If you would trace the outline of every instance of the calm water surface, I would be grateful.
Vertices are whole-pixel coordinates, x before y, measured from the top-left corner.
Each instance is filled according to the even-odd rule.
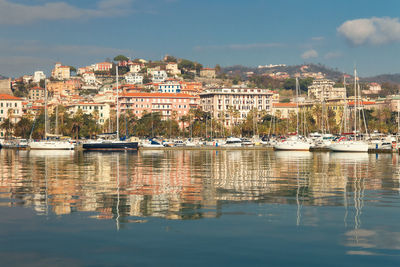
[[[96,153],[25,151],[0,150],[0,257],[2,266],[188,266],[244,266],[400,266],[400,165],[398,156],[358,154],[259,151],[142,151],[134,153]]]

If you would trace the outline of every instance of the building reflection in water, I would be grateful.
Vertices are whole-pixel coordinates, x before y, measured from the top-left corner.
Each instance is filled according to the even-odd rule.
[[[118,229],[121,222],[142,222],[144,218],[152,216],[170,219],[195,219],[222,216],[224,211],[224,205],[242,202],[264,203],[292,205],[297,207],[292,222],[297,225],[318,225],[320,218],[314,209],[304,209],[305,206],[343,206],[343,224],[354,233],[361,227],[366,190],[386,192],[399,187],[399,169],[397,164],[384,164],[376,159],[374,155],[360,154],[254,151],[140,151],[136,153],[87,153],[68,151],[52,152],[36,151],[20,151],[2,150],[0,154],[0,197],[7,206],[21,205],[33,207],[37,214],[46,215],[50,211],[58,215],[68,214],[72,212],[93,212],[92,216],[99,219],[115,219]]]

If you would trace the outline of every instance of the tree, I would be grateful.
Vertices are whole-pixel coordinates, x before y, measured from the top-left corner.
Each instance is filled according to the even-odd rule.
[[[0,128],[5,130],[5,137],[10,137],[12,133],[14,126],[14,125],[11,121],[10,117],[9,117],[4,120],[3,121],[0,125]]]
[[[192,70],[194,70],[196,66],[195,67],[195,63],[191,61],[186,59],[183,59],[179,62],[178,67],[179,69]]]
[[[177,62],[177,59],[174,57],[169,55],[167,56],[166,56],[164,61],[167,62]]]
[[[76,73],[77,71],[75,67],[71,66],[69,66],[71,72],[72,72]]]
[[[18,136],[22,138],[28,139],[31,131],[32,129],[33,123],[30,119],[26,117],[22,117],[20,121],[19,122],[15,124],[14,131],[15,136]]]
[[[118,56],[114,57],[114,61],[118,62],[123,61],[128,61],[129,59],[129,58],[125,56],[120,54],[121,55],[116,55]]]
[[[218,63],[215,67],[216,74],[219,75],[221,72],[221,67]]]

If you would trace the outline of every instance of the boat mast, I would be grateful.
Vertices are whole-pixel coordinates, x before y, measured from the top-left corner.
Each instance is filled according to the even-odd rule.
[[[355,68],[354,70],[354,139],[357,140],[357,100],[358,102],[357,95],[357,73]]]
[[[298,77],[296,77],[296,109],[297,123],[296,134],[299,135],[299,111],[298,98],[298,94],[299,84]]]
[[[44,109],[45,113],[45,128],[44,139],[47,139],[48,127],[48,119],[47,102],[47,81],[45,78],[45,111]]]
[[[55,129],[55,134],[58,135],[58,104],[56,107],[56,114]]]
[[[118,63],[116,66],[116,82],[117,92],[116,96],[117,95],[116,111],[117,121],[117,125],[116,134],[118,141],[119,139],[119,89],[118,72]]]
[[[345,89],[344,100],[344,111],[343,118],[344,118],[343,122],[344,122],[343,124],[344,128],[343,132],[347,133],[347,96],[346,81],[346,77],[345,74],[343,78],[344,80],[343,84]]]

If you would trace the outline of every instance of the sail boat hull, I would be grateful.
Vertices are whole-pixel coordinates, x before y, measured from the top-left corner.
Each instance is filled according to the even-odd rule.
[[[277,150],[296,151],[309,151],[310,147],[310,144],[302,140],[297,138],[292,138],[294,139],[291,139],[276,143],[274,146],[274,149]]]
[[[75,148],[75,144],[70,142],[64,141],[40,141],[36,142],[30,142],[29,145],[29,149],[34,150],[72,150]]]
[[[335,143],[329,147],[331,151],[336,152],[368,152],[368,143],[361,141],[345,141],[341,142]]]
[[[138,142],[134,142],[114,141],[103,141],[101,142],[96,142],[84,143],[83,145],[83,149],[91,151],[116,151],[133,150],[137,150],[138,148]]]

